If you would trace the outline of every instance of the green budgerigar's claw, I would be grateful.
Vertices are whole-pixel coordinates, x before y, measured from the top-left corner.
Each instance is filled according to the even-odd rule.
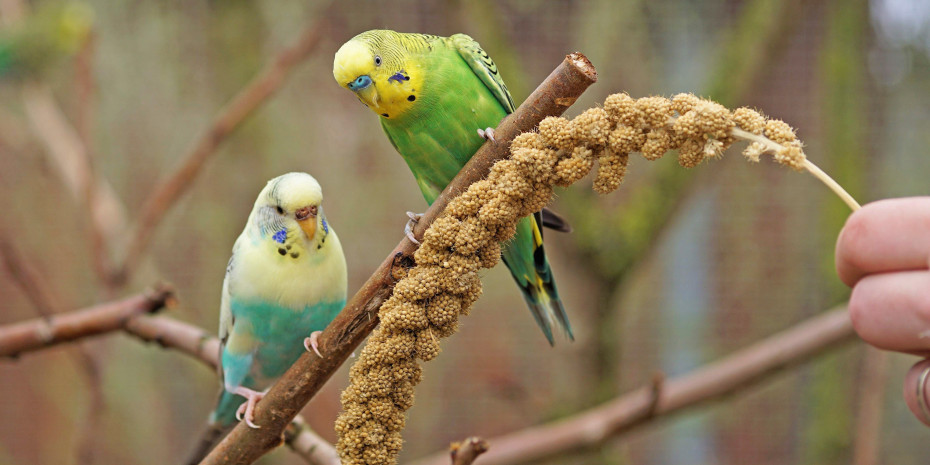
[[[415,238],[413,231],[413,229],[423,215],[409,211],[406,213],[409,219],[405,226],[404,232],[407,238],[416,245],[420,245],[420,241]]]
[[[477,131],[478,135],[483,138],[489,141],[494,142],[495,142],[494,132],[494,128],[489,127],[483,130],[479,128]]]

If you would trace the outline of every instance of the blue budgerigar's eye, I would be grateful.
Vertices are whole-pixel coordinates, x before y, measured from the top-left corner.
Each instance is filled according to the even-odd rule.
[[[376,55],[375,54],[374,61],[374,62],[376,66],[380,66],[382,63],[382,59],[380,56]]]

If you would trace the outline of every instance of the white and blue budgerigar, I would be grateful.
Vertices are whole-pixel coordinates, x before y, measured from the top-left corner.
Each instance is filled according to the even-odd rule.
[[[324,216],[322,189],[310,174],[293,172],[271,179],[258,196],[244,230],[235,243],[227,268],[222,293],[219,332],[221,347],[219,370],[223,388],[216,406],[210,417],[210,429],[201,444],[196,461],[208,452],[212,445],[240,419],[256,429],[252,412],[264,391],[294,363],[306,348],[317,352],[316,337],[345,305],[347,284],[346,263],[339,239]]]

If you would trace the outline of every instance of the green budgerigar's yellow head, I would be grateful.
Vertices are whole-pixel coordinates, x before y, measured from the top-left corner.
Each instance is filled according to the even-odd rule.
[[[415,56],[423,50],[428,50],[428,40],[435,37],[419,34],[405,34],[387,30],[372,30],[360,34],[345,43],[335,54],[333,74],[338,84],[355,93],[361,102],[383,118],[397,118],[414,106],[423,86],[422,68]]]
[[[321,187],[313,177],[306,173],[292,172],[277,177],[269,181],[258,196],[249,219],[249,224],[258,237],[271,240],[280,255],[298,258],[301,251],[306,249],[311,253],[321,247],[330,231],[321,204],[323,199]]]

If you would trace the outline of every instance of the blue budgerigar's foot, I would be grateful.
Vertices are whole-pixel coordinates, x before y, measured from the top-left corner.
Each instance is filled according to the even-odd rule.
[[[322,331],[313,331],[309,337],[305,338],[304,342],[304,346],[307,351],[311,351],[317,354],[321,359],[323,356],[319,350],[319,337],[322,333]]]
[[[494,132],[493,128],[487,127],[489,128],[483,129],[485,130],[480,129],[476,129],[479,136],[483,138],[492,142],[495,142]]]
[[[263,397],[266,393],[256,391],[240,386],[231,392],[247,398],[246,402],[240,405],[236,412],[236,416],[237,420],[242,421],[244,420],[249,427],[256,429],[262,428],[254,422],[254,410],[255,406]]]
[[[422,218],[423,214],[419,214],[408,211],[406,213],[409,219],[404,229],[406,237],[415,244],[420,245],[420,241],[419,241],[414,237],[413,230],[414,226],[416,225],[420,218]]]

